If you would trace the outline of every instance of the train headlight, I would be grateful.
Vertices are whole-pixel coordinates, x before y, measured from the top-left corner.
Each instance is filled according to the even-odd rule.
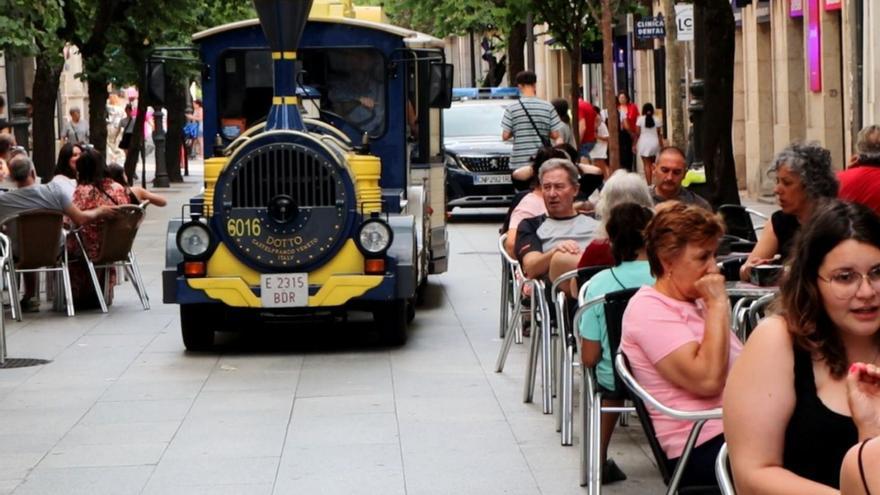
[[[378,256],[384,254],[392,243],[393,235],[391,228],[385,221],[377,218],[373,218],[366,221],[360,226],[357,237],[357,245],[366,256]]]
[[[182,225],[177,234],[176,240],[178,248],[185,256],[193,258],[203,257],[209,251],[211,244],[211,235],[207,226],[201,222],[193,221]]]

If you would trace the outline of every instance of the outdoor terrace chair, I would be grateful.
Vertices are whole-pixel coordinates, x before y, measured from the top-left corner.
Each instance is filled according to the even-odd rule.
[[[722,408],[698,411],[684,411],[671,408],[660,402],[643,388],[632,375],[626,355],[619,350],[615,359],[615,371],[628,389],[656,462],[664,481],[667,485],[666,495],[676,494],[719,493],[718,487],[712,486],[690,486],[679,489],[679,484],[690,455],[694,448],[700,432],[707,420],[722,419]],[[694,423],[687,440],[681,456],[674,470],[670,472],[667,465],[668,458],[657,440],[652,421],[648,410],[648,406],[669,417],[679,420],[690,421]]]
[[[531,305],[529,309],[532,329],[530,346],[525,380],[523,401],[527,403],[533,402],[538,360],[540,355],[542,370],[541,378],[542,386],[542,405],[544,414],[552,414],[551,334],[550,309],[546,295],[546,286],[543,281],[534,279],[524,279],[521,286],[530,286],[532,290]],[[507,329],[496,363],[496,372],[502,372],[512,343],[516,333],[511,327],[518,324],[514,321]],[[511,317],[517,321],[522,308],[522,297],[519,297]],[[539,324],[539,331],[534,327]]]
[[[588,487],[588,493],[592,495],[600,493],[602,468],[601,451],[601,413],[621,413],[625,415],[635,411],[633,407],[609,407],[602,406],[603,395],[596,378],[594,368],[582,367],[581,405],[582,413],[582,437],[581,442],[580,485]],[[623,314],[631,298],[640,289],[631,288],[608,293],[583,302],[575,315],[574,322],[575,327],[588,309],[599,305],[603,305],[610,353],[613,357],[617,353],[620,342]],[[624,398],[629,399],[626,387],[615,373],[615,388]]]
[[[18,287],[18,273],[60,272],[62,276],[63,292],[68,316],[74,316],[74,311],[67,253],[62,244],[63,226],[63,216],[61,212],[50,210],[37,209],[24,212],[4,220],[2,225],[7,228],[14,225],[16,246],[12,252],[12,263],[7,258],[7,266],[4,270],[5,279],[10,288],[11,305],[17,320],[21,321],[22,315]]]
[[[0,268],[3,272],[3,278],[9,291],[10,298],[13,302],[17,296],[17,292],[11,282],[11,277],[7,277],[12,268],[11,244],[9,238],[4,234],[0,233]],[[7,352],[5,328],[5,312],[0,309],[0,366],[5,365],[7,356]],[[10,303],[11,308],[17,307],[14,303]]]
[[[98,301],[102,312],[107,312],[106,302],[109,298],[111,289],[109,268],[120,266],[126,273],[134,286],[142,305],[145,310],[150,309],[149,300],[132,247],[133,243],[144,217],[145,211],[142,206],[124,205],[117,208],[117,216],[104,220],[99,234],[99,248],[96,257],[90,257],[78,229],[72,232],[81,250],[83,261],[87,266]],[[105,268],[103,291],[98,278],[96,268]]]
[[[499,236],[498,247],[502,262],[501,293],[501,299],[499,321],[499,337],[504,339],[508,331],[515,332],[515,343],[522,344],[522,309],[518,312],[514,311],[517,307],[521,307],[522,289],[524,278],[519,262],[508,254],[505,248],[505,243],[507,239],[507,232]]]
[[[719,451],[715,464],[715,471],[719,486],[722,495],[736,495],[735,487],[731,478],[730,468],[729,464],[727,443],[724,443]]]
[[[755,227],[752,217],[756,217],[766,222],[769,217],[755,210],[741,205],[728,204],[724,204],[718,207],[718,212],[722,217],[725,223],[727,234],[748,242],[757,242],[757,232],[763,228],[763,226]]]
[[[594,275],[610,267],[602,265],[579,268],[560,275],[552,285],[551,292],[555,306],[555,311],[557,324],[553,333],[555,341],[552,366],[555,371],[555,385],[557,430],[561,435],[561,445],[566,446],[572,445],[574,385],[574,367],[580,365],[575,362],[574,356],[577,351],[577,320],[571,321],[571,299],[564,289],[573,280],[577,280],[580,288],[584,288]]]

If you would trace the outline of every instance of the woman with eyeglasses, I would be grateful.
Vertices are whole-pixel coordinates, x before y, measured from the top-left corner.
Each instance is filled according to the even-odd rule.
[[[880,251],[880,219],[872,210],[860,205],[831,200],[818,208],[793,247],[790,267],[782,282],[777,314],[762,321],[753,333],[729,375],[723,401],[724,427],[738,494],[836,494],[840,484],[841,464],[848,450],[859,442],[880,435]]]

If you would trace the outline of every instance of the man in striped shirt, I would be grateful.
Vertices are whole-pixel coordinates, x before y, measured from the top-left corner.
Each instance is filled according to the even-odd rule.
[[[530,71],[523,71],[517,74],[515,80],[521,96],[519,100],[506,108],[502,123],[502,139],[506,141],[513,138],[514,142],[510,163],[511,170],[527,164],[535,153],[542,145],[542,136],[551,143],[561,142],[561,130],[564,126],[553,106],[549,103],[536,97],[536,75]]]

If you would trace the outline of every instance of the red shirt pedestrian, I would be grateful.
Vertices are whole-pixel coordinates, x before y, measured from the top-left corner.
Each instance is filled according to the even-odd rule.
[[[582,99],[578,99],[578,115],[580,130],[580,143],[596,143],[596,130],[595,123],[597,114],[592,104]]]

